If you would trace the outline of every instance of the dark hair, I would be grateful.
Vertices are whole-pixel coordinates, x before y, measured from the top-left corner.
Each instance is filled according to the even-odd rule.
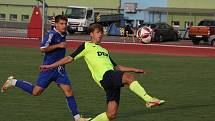
[[[90,25],[89,29],[89,33],[96,31],[94,30],[97,29],[102,32],[103,32],[103,26],[97,23]]]
[[[62,15],[57,15],[55,18],[55,23],[57,23],[61,20],[65,20],[67,23],[68,20],[66,16]]]

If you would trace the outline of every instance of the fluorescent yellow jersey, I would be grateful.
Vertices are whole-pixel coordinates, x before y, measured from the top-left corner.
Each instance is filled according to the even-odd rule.
[[[94,43],[88,42],[84,42],[86,43],[81,44],[77,50],[73,52],[70,56],[74,58],[74,60],[78,59],[82,57],[84,58],[87,64],[89,69],[91,72],[93,78],[99,86],[101,86],[100,82],[103,78],[104,73],[109,70],[114,70],[114,66],[118,65],[111,59],[111,58],[107,50],[99,45],[98,45]]]

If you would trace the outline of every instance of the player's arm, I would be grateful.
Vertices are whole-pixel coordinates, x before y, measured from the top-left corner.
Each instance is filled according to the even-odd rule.
[[[128,67],[116,64],[112,59],[113,58],[109,57],[111,61],[111,62],[113,65],[115,70],[117,70],[125,72],[130,72],[141,73],[145,73],[144,70],[131,67]]]
[[[113,68],[116,70],[117,70],[125,72],[130,72],[141,73],[145,73],[143,69],[139,69],[131,67],[121,66],[122,65],[118,65]]]
[[[52,64],[48,65],[41,65],[40,67],[41,71],[44,71],[55,68],[59,66],[67,64],[73,61],[74,60],[84,56],[85,51],[83,50],[85,50],[85,46],[84,43],[80,45],[79,48],[74,51],[71,55],[67,56],[60,60]]]
[[[45,35],[43,41],[41,43],[40,49],[42,53],[46,52],[50,52],[58,48],[66,48],[66,42],[62,42],[58,44],[52,44],[54,39],[54,34],[52,33],[47,33],[49,34]]]
[[[66,48],[66,42],[61,42],[61,43],[53,45],[49,45],[45,47],[41,47],[40,49],[42,53],[49,52],[50,52],[58,48]]]
[[[62,65],[64,65],[73,61],[74,60],[71,56],[67,56],[62,59],[52,64],[48,65],[41,65],[40,68],[41,71],[44,71],[52,69]]]

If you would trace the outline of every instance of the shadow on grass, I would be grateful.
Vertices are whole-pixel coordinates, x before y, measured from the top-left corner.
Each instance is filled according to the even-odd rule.
[[[201,104],[197,105],[185,105],[172,107],[168,107],[164,108],[166,107],[160,108],[154,108],[146,110],[137,110],[135,111],[131,110],[127,112],[125,112],[122,114],[120,115],[127,117],[134,116],[143,115],[152,114],[165,112],[169,112],[179,110],[193,109],[198,108],[208,107],[215,106],[215,104]]]
[[[208,107],[215,106],[215,104],[200,104],[198,105],[184,105],[172,107],[165,107],[161,106],[159,109],[159,107],[153,108],[151,108],[147,110],[143,109],[144,110],[130,110],[126,112],[127,111],[123,111],[123,113],[120,113],[120,116],[127,117],[133,117],[142,115],[153,114],[165,112],[169,112],[179,110],[193,109],[197,108]],[[80,113],[83,114],[85,116],[92,116],[90,117],[94,116],[93,117],[98,115],[103,112],[84,111]]]

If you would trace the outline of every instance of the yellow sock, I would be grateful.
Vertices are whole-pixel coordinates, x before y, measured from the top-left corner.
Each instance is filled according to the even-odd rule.
[[[138,82],[139,81],[135,81],[131,83],[129,87],[131,91],[132,91],[140,97],[147,102],[151,101],[152,97],[148,95],[144,89]]]
[[[107,116],[106,112],[103,113],[97,116],[93,119],[90,121],[109,121],[108,117]]]

